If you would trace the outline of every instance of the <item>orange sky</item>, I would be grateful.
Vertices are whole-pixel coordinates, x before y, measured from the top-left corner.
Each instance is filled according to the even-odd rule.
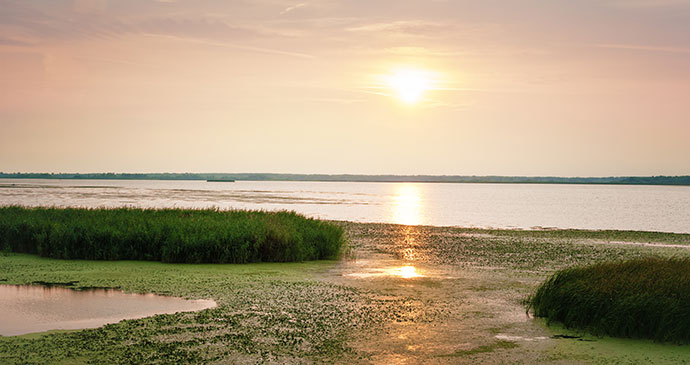
[[[572,176],[690,174],[690,0],[509,1],[505,0],[463,1],[366,1],[200,0],[196,1],[102,0],[0,0],[0,171],[83,172],[252,172],[499,175],[551,175]],[[417,103],[404,103],[384,80],[402,67],[433,74],[433,83]]]

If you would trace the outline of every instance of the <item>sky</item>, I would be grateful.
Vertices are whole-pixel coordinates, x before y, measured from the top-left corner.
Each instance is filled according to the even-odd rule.
[[[0,0],[0,172],[265,172],[310,173],[569,176],[688,175],[690,169],[690,0],[455,0],[350,0],[346,1],[222,0]]]

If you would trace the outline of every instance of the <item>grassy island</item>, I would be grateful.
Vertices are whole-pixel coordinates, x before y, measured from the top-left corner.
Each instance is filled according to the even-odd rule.
[[[690,258],[662,258],[650,257],[622,261],[598,263],[590,266],[565,269],[557,272],[541,285],[529,303],[536,316],[563,323],[566,327],[590,331],[595,334],[622,337],[652,339],[657,341],[684,344],[690,343]]]
[[[305,217],[293,212],[274,212],[237,210],[143,209],[129,208],[107,209],[57,208],[27,208],[14,206],[0,208],[0,249],[13,252],[35,254],[45,257],[65,259],[114,260],[141,260],[177,263],[226,263],[287,262],[336,258],[343,243],[343,229],[337,225]]]

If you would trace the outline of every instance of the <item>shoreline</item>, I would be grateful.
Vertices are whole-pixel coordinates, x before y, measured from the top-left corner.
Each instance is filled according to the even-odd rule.
[[[212,182],[216,181],[281,182],[332,182],[341,183],[345,182],[356,183],[419,183],[442,184],[510,184],[541,185],[605,185],[634,186],[690,186],[690,175],[670,176],[631,176],[609,177],[539,177],[509,176],[465,176],[399,175],[348,175],[352,176],[365,176],[361,178],[340,178],[347,175],[312,175],[290,174],[171,174],[167,177],[162,174],[148,174],[156,177],[148,177],[144,174],[85,174],[97,176],[80,176],[80,174],[56,174],[52,176],[48,174],[25,174],[31,177],[14,174],[6,174],[0,173],[0,179],[53,180],[88,180],[143,181],[189,181]],[[179,175],[183,176],[192,175],[195,177],[176,177]],[[275,176],[271,178],[262,178],[262,176]]]
[[[373,222],[346,220],[324,219],[307,215],[293,210],[283,209],[273,210],[233,208],[227,209],[223,209],[217,208],[221,211],[255,211],[278,212],[293,212],[312,219],[339,224],[362,224],[418,227],[441,228],[456,229],[470,231],[480,231],[494,234],[502,232],[509,233],[535,233],[558,232],[562,233],[567,232],[576,235],[581,234],[602,235],[613,235],[622,234],[635,235],[639,234],[665,236],[686,236],[690,243],[690,232],[655,231],[651,230],[619,229],[601,228],[603,229],[589,228],[567,228],[535,226],[529,228],[507,227],[506,228],[494,227],[420,224],[408,224],[388,222]],[[150,210],[172,209],[175,210],[200,210],[217,209],[203,207],[196,208],[176,207],[146,207],[122,205],[123,206],[110,206],[106,205],[90,207],[91,206],[65,205],[42,205],[0,204],[0,208],[10,207],[31,208],[49,208],[102,209],[135,208],[137,209]]]
[[[453,229],[471,232],[473,231],[491,234],[498,234],[502,233],[509,234],[513,233],[520,234],[520,233],[529,234],[560,235],[564,233],[568,233],[574,236],[588,235],[595,236],[603,236],[630,235],[634,237],[640,237],[640,234],[654,236],[670,236],[668,237],[679,236],[685,238],[689,246],[690,244],[690,232],[676,232],[656,231],[621,229],[596,229],[574,228],[543,227],[521,228],[470,227],[447,225],[438,225],[416,224],[411,225],[398,223],[374,222],[368,222],[322,219],[325,221],[340,224],[374,225],[408,227]]]

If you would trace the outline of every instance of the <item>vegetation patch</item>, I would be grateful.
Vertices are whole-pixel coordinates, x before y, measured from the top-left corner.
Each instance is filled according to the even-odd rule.
[[[7,337],[0,336],[0,364],[93,363],[97,364],[264,363],[363,363],[367,355],[348,345],[348,341],[359,333],[380,328],[383,324],[398,321],[410,323],[420,320],[415,314],[416,307],[410,298],[381,299],[376,293],[313,279],[336,264],[332,261],[317,261],[297,263],[267,263],[242,265],[206,264],[196,265],[138,261],[57,260],[22,254],[0,255],[0,276],[8,278],[8,284],[28,284],[38,279],[47,282],[75,282],[73,289],[97,287],[119,287],[126,292],[146,292],[195,299],[213,298],[219,306],[198,312],[184,312],[123,321],[98,328]]]
[[[284,211],[278,212],[234,210],[146,209],[128,208],[106,209],[58,208],[28,208],[14,206],[0,208],[0,249],[13,252],[36,254],[46,257],[66,259],[113,260],[142,260],[178,263],[237,263],[299,261],[336,258],[344,241],[342,228],[334,224],[305,217],[296,213]]]
[[[690,258],[667,258],[649,257],[623,261],[599,263],[590,266],[565,269],[557,272],[541,285],[534,296],[528,300],[528,309],[532,309],[536,317],[545,317],[549,322],[554,321],[561,322],[568,328],[586,330],[598,335],[608,335],[617,337],[644,338],[663,342],[690,343]]]
[[[568,230],[557,231],[535,230],[491,230],[467,228],[418,226],[384,224],[336,222],[345,228],[354,249],[363,249],[390,254],[399,259],[405,259],[412,249],[414,253],[414,260],[459,267],[474,267],[516,270],[525,272],[550,274],[559,269],[614,260],[647,257],[651,255],[668,257],[680,254],[686,255],[690,250],[675,247],[647,247],[643,245],[613,244],[600,244],[592,241],[611,242],[620,241],[650,243],[667,243],[675,245],[690,245],[690,234],[681,234],[649,232]]]

